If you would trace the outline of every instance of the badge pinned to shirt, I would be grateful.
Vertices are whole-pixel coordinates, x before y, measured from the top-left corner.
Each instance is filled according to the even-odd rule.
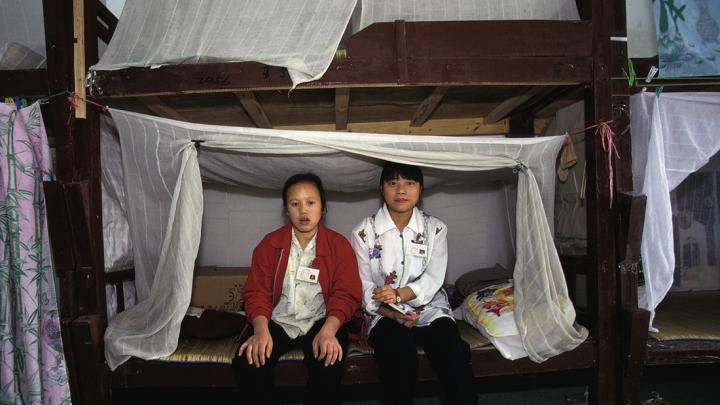
[[[296,278],[301,281],[312,283],[318,283],[319,269],[315,269],[310,267],[303,266],[299,266]]]
[[[427,257],[428,253],[428,249],[427,245],[413,242],[409,242],[409,251],[410,255],[424,258]]]

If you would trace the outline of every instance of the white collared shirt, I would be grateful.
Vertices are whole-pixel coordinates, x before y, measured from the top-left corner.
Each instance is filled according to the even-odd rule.
[[[273,310],[271,319],[281,326],[288,336],[293,339],[301,335],[305,335],[318,319],[325,317],[325,302],[319,282],[314,283],[298,280],[296,274],[300,266],[310,267],[315,258],[317,233],[303,250],[293,228],[292,233],[292,241],[281,294],[278,303]]]
[[[380,305],[372,299],[373,289],[386,284],[396,288],[408,287],[412,289],[416,298],[401,305],[405,311],[420,311],[416,326],[426,326],[436,319],[443,316],[452,318],[452,312],[446,295],[442,287],[446,273],[447,261],[447,226],[442,221],[415,208],[407,226],[400,232],[390,216],[387,208],[384,204],[375,215],[364,219],[352,232],[351,242],[357,257],[363,292],[363,308],[370,321],[370,329],[382,318],[377,312]],[[411,254],[410,244],[414,241],[427,247],[427,256],[423,257]]]

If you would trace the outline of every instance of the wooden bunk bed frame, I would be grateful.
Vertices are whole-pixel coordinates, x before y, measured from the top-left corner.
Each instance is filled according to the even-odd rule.
[[[621,75],[626,58],[624,43],[610,42],[611,37],[624,35],[624,0],[577,0],[583,22],[530,21],[430,22],[378,23],[350,38],[345,57],[336,58],[322,79],[298,87],[297,93],[315,89],[333,92],[332,127],[340,131],[348,127],[350,89],[425,89],[429,94],[414,108],[409,127],[425,124],[450,88],[476,89],[478,93],[501,86],[514,89],[488,111],[485,122],[507,118],[509,136],[533,133],[533,117],[546,108],[555,109],[576,99],[585,99],[588,124],[619,118],[612,104],[627,96],[627,89],[609,78]],[[70,373],[77,383],[73,387],[73,402],[86,404],[109,403],[112,389],[142,386],[235,386],[228,368],[198,364],[188,365],[130,361],[111,374],[103,359],[103,334],[106,324],[105,282],[119,282],[104,273],[101,207],[99,111],[89,107],[86,119],[77,119],[67,126],[68,101],[57,97],[51,101],[57,148],[57,183],[46,186],[53,248],[60,285],[60,302],[64,338]],[[599,138],[588,135],[586,145],[588,176],[588,237],[587,268],[575,269],[588,275],[589,308],[586,323],[593,336],[577,348],[538,365],[527,360],[512,361],[503,360],[496,351],[478,351],[472,355],[476,377],[542,374],[581,369],[591,374],[590,391],[592,403],[617,404],[626,383],[616,375],[622,362],[617,359],[617,293],[616,266],[620,258],[618,245],[610,242],[620,234],[618,209],[612,205],[608,183],[608,158]],[[167,66],[157,69],[128,69],[94,74],[92,95],[107,104],[122,106],[129,99],[139,99],[144,108],[166,117],[184,118],[168,104],[173,95],[203,93],[234,93],[251,123],[259,127],[272,126],[258,94],[290,88],[290,81],[283,69],[250,62],[237,63]],[[45,0],[46,14],[58,19],[48,28],[48,93],[69,89],[73,77],[72,54],[72,4]],[[74,0],[75,8],[82,7],[84,18],[85,70],[97,60],[98,0]],[[619,139],[623,160],[615,162],[616,188],[620,191],[632,190],[628,139]],[[366,357],[348,368],[345,383],[360,384],[374,381],[374,361]],[[280,376],[297,372],[278,366]],[[419,379],[433,379],[424,367]]]
[[[75,198],[84,199],[88,179],[97,175],[88,173],[82,166],[73,161],[71,157],[85,155],[85,145],[74,141],[73,131],[84,131],[85,123],[80,121],[68,127],[68,114],[70,107],[67,97],[53,97],[48,108],[43,108],[46,127],[51,131],[58,158],[55,162],[55,173],[62,182],[49,182],[44,185],[51,201],[47,205],[50,230],[63,236],[53,238],[53,257],[57,276],[60,280],[59,308],[61,319],[61,329],[71,392],[76,403],[95,403],[87,397],[81,399],[86,376],[80,385],[81,368],[77,367],[77,359],[83,357],[83,348],[75,350],[74,345],[73,324],[80,314],[87,311],[87,306],[78,306],[75,284],[81,280],[75,279],[89,262],[82,262],[82,250],[90,245],[72,244],[63,231],[69,231],[70,222],[84,228],[88,221],[87,213],[82,212],[83,202]],[[0,94],[7,96],[19,96],[36,99],[59,95],[72,87],[73,69],[72,61],[73,25],[73,5],[51,0],[43,0],[43,20],[46,43],[46,68],[35,69],[0,70]],[[91,60],[97,60],[97,42],[98,38],[108,43],[118,21],[107,8],[98,1],[87,4],[93,11],[92,18],[87,18],[92,47],[88,50]],[[81,209],[71,213],[66,211],[65,206]],[[77,229],[73,234],[81,234]],[[88,381],[93,382],[91,375]],[[57,225],[58,220],[62,226]]]

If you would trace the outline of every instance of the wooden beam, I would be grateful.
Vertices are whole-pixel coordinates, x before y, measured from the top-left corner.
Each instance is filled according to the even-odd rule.
[[[415,112],[412,117],[410,126],[417,127],[421,126],[428,120],[442,100],[449,88],[446,86],[437,86],[428,97],[424,99]]]
[[[408,65],[407,80],[403,80],[405,69],[399,76],[396,43],[396,27],[394,23],[377,23],[352,36],[348,43],[347,58],[334,59],[324,75],[320,79],[299,85],[299,88],[432,86],[442,85],[465,86],[488,84],[498,85],[559,84],[589,83],[592,77],[592,46],[590,21],[454,21],[450,22],[405,22],[406,58],[413,63]],[[286,69],[252,62],[169,65],[155,69],[141,68],[97,72],[93,91],[106,97],[207,92],[245,91],[259,89],[289,89],[292,85]]]
[[[548,118],[553,117],[558,110],[583,100],[585,90],[583,86],[578,86],[572,88],[572,89],[559,95],[544,105],[540,105],[536,108],[532,109],[535,113],[536,118]]]
[[[73,0],[73,15],[74,37],[75,41],[74,46],[74,92],[79,98],[75,103],[75,118],[84,119],[87,117],[86,108],[86,104],[84,100],[86,96],[84,83],[85,77],[85,23],[84,0]]]
[[[0,95],[5,96],[36,96],[48,94],[48,73],[47,69],[25,69],[21,70],[0,70]]]
[[[155,96],[150,96],[148,97],[139,97],[138,100],[144,104],[147,108],[157,115],[164,118],[168,118],[181,121],[188,121],[181,114],[174,109],[168,106],[159,97]]]
[[[245,92],[233,92],[251,119],[258,128],[272,128],[272,125],[260,103],[253,92],[247,91]]]
[[[346,130],[347,128],[349,111],[349,102],[350,88],[335,88],[335,130]]]
[[[485,117],[485,121],[488,125],[494,123],[512,114],[515,109],[525,103],[538,94],[544,89],[540,86],[533,86],[526,91],[525,93],[509,98],[501,103]]]
[[[347,127],[347,132],[366,133],[404,134],[427,135],[491,135],[504,134],[508,132],[508,121],[504,120],[494,124],[485,125],[482,118],[461,118],[459,119],[439,119],[433,120],[420,127],[413,127],[410,120],[396,121],[372,122],[357,122],[349,123]],[[308,125],[278,125],[273,128],[278,129],[307,130],[320,131],[335,131],[335,124],[310,124]]]

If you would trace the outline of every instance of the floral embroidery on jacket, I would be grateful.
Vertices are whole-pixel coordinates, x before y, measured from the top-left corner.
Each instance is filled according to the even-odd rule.
[[[386,274],[385,279],[385,285],[392,285],[396,282],[397,278],[397,272],[395,271],[390,272],[392,273]]]
[[[435,235],[439,234],[439,232],[441,232],[443,228],[441,227],[437,227],[436,226]]]
[[[378,259],[381,257],[382,245],[378,244],[374,244],[376,245],[370,250],[369,255],[370,260],[374,259]]]
[[[366,233],[364,229],[361,229],[358,233],[358,235],[365,244],[366,242]]]

